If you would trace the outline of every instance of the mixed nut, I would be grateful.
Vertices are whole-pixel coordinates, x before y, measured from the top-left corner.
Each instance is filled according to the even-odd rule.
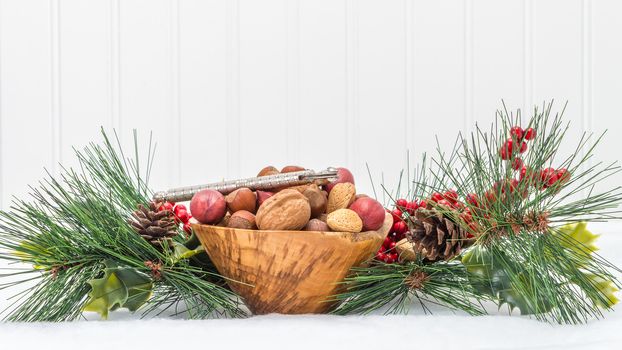
[[[270,191],[253,191],[248,188],[240,188],[224,196],[220,192],[213,190],[204,190],[195,194],[190,203],[190,210],[194,218],[201,223],[239,229],[328,231],[347,232],[356,232],[377,230],[384,224],[385,210],[379,202],[365,195],[357,195],[353,177],[350,171],[344,168],[338,168],[337,179],[325,185],[312,184],[275,188]],[[305,170],[298,166],[286,166],[280,171],[271,165],[259,171],[258,177]]]

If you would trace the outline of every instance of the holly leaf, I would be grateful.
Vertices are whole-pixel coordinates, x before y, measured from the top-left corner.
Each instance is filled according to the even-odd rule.
[[[524,315],[547,312],[551,309],[551,306],[545,298],[535,298],[537,305],[513,288],[511,281],[506,271],[498,264],[494,264],[491,254],[484,248],[480,246],[476,246],[471,249],[462,256],[462,262],[465,266],[470,276],[469,279],[474,288],[480,292],[491,296],[497,302],[499,307],[506,305],[512,310],[517,309]],[[521,273],[519,276],[523,282],[530,282],[525,274]],[[513,270],[518,271],[518,266],[514,266]],[[510,259],[504,259],[506,263],[510,263]]]
[[[603,297],[604,297],[604,301],[600,298],[591,297],[592,301],[597,305],[603,308],[610,308],[614,305],[618,303],[618,299],[615,295],[619,290],[612,281],[604,278],[600,276],[593,274],[585,274],[586,276],[600,292]]]
[[[555,237],[558,238],[561,245],[566,248],[582,254],[589,255],[599,248],[594,244],[600,235],[594,234],[587,229],[587,222],[580,222],[565,225],[556,229],[552,230]]]
[[[82,311],[98,312],[103,319],[107,319],[109,312],[123,307],[133,312],[139,308],[150,298],[153,288],[153,284],[150,278],[134,269],[126,267],[121,267],[110,261],[105,261],[104,275],[100,278],[88,281],[91,289],[88,295],[89,297]]]
[[[189,249],[183,244],[176,242],[174,244],[174,249],[173,258],[175,263],[183,259],[188,259],[197,255],[205,252],[204,246],[200,245],[193,249]]]

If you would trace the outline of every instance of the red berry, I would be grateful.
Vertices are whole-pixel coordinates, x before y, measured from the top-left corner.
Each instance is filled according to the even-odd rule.
[[[402,221],[402,214],[403,214],[401,210],[396,208],[392,211],[391,212],[391,213],[393,217],[393,221],[394,223]]]
[[[452,203],[445,199],[443,199],[437,202],[438,205],[450,208],[452,207]]]
[[[443,198],[453,203],[456,203],[458,200],[458,194],[456,190],[448,190],[450,191],[446,191]]]
[[[485,193],[486,200],[488,204],[492,204],[496,202],[497,198],[496,191],[492,190],[490,190]]]
[[[506,149],[506,152],[509,154],[513,153],[514,149],[514,143],[512,139],[510,138],[511,139],[507,139],[503,146],[504,149]]]
[[[176,217],[177,218],[183,223],[187,223],[189,219],[189,215],[187,211],[183,209],[182,209],[177,212]]]
[[[506,148],[504,147],[502,147],[499,152],[500,157],[504,160],[508,160],[510,157],[508,152]]]
[[[188,234],[191,234],[192,233],[192,229],[189,223],[185,223],[183,226],[183,230]]]
[[[411,201],[413,202],[408,202],[405,207],[407,212],[411,215],[414,215],[414,213],[418,208],[416,201]]]
[[[521,153],[521,154],[527,151],[528,147],[526,142],[524,141],[523,141],[520,148],[519,153]]]
[[[391,264],[395,262],[395,261],[392,256],[392,254],[385,254],[384,262],[388,264]]]
[[[524,165],[523,161],[522,159],[517,157],[513,160],[512,167],[514,170],[518,170],[522,168]]]
[[[173,211],[176,215],[179,210],[186,210],[187,212],[187,207],[185,205],[181,204],[176,204],[173,210]]]
[[[388,235],[386,238],[385,236],[385,239],[383,243],[383,247],[389,247],[390,244],[394,242],[393,241]]]
[[[397,252],[393,252],[392,254],[391,252],[391,258],[395,261],[399,260],[398,259],[398,254]]]
[[[510,129],[510,134],[513,138],[514,139],[518,141],[521,141],[523,137],[524,131],[520,126],[515,126]]]
[[[466,201],[474,207],[478,207],[479,203],[478,202],[478,197],[476,194],[472,193],[466,196]]]
[[[396,243],[397,242],[391,242],[387,248],[387,250],[391,251],[395,251]]]
[[[405,199],[398,199],[396,202],[396,206],[401,209],[407,208],[406,207],[409,202]]]
[[[519,184],[518,180],[514,179],[511,179],[508,184],[508,186],[511,194],[512,193],[515,191]]]
[[[436,192],[432,194],[431,199],[432,201],[437,202],[443,199],[444,199],[442,195],[440,193]]]
[[[169,210],[167,211],[172,211],[173,209],[174,204],[170,202],[166,201],[168,202],[164,202],[158,209],[158,211]]]
[[[392,227],[392,232],[396,233],[396,237],[398,235],[404,234],[408,229],[408,228],[405,222],[401,221],[397,221],[399,222],[395,222]]]
[[[418,204],[418,208],[422,208],[426,209],[427,207],[427,202],[425,200],[421,200]]]
[[[525,131],[524,138],[527,140],[532,140],[536,137],[536,133],[535,129],[531,128],[529,128]]]
[[[567,183],[570,179],[571,175],[566,168],[561,168],[563,169],[559,169],[557,172],[558,181],[562,184]]]
[[[547,169],[542,170],[540,174],[540,178],[542,186],[545,188],[554,184],[556,180],[557,182],[557,173],[555,169],[551,168],[547,168]]]
[[[380,251],[379,250],[376,254],[376,259],[382,261],[384,261],[386,257],[386,254]]]
[[[460,216],[464,222],[468,223],[472,222],[473,218],[472,219],[472,214],[469,212],[463,212]]]

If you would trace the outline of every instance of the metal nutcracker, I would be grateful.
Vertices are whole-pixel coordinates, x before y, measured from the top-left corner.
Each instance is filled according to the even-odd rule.
[[[190,200],[196,193],[202,190],[209,189],[218,191],[223,194],[227,194],[237,189],[245,187],[254,190],[268,190],[280,187],[294,186],[315,183],[319,185],[326,184],[337,179],[337,168],[330,167],[325,170],[317,172],[311,169],[295,172],[287,173],[258,177],[235,180],[231,180],[215,183],[176,188],[158,192],[154,194],[153,200],[158,201],[168,201],[177,202]]]

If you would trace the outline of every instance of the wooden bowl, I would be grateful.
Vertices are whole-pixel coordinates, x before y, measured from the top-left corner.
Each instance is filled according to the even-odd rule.
[[[253,314],[281,313],[288,314],[325,313],[334,304],[327,302],[327,298],[339,292],[343,280],[348,274],[351,268],[361,266],[377,252],[389,231],[393,221],[392,216],[387,214],[383,225],[379,230],[357,233],[340,232],[247,230],[197,224],[191,225],[220,274],[231,280],[228,283],[232,290],[242,297]]]

